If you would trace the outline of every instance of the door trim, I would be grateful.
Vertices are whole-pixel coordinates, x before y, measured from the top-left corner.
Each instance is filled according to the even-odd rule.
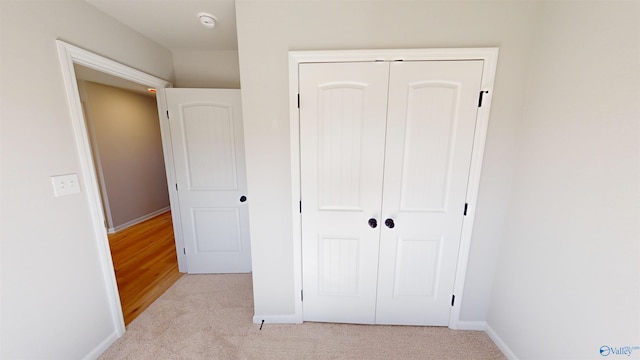
[[[478,108],[466,198],[469,205],[468,212],[463,221],[454,286],[454,293],[458,299],[463,299],[463,295],[472,236],[479,185],[493,92],[499,50],[496,46],[491,48],[452,48],[430,49],[366,50],[289,51],[289,106],[290,128],[291,178],[291,197],[293,249],[295,322],[302,323],[303,316],[301,295],[302,289],[302,221],[300,210],[301,191],[298,92],[299,77],[298,68],[300,64],[310,63],[393,61],[484,60],[481,89],[489,92],[484,94],[482,107]],[[457,301],[452,308],[449,319],[449,329],[459,329],[464,323],[460,321],[461,301]]]
[[[100,266],[106,286],[107,300],[110,306],[112,319],[117,337],[123,336],[125,329],[124,321],[110,249],[107,233],[104,223],[104,217],[97,178],[96,169],[94,165],[87,127],[85,122],[74,69],[74,63],[114,76],[157,89],[156,98],[159,116],[163,150],[168,184],[175,184],[175,178],[168,120],[163,114],[167,112],[164,88],[173,87],[171,83],[65,42],[60,40],[56,40],[58,52],[76,145],[79,157],[81,169],[81,178],[85,185],[94,236],[99,254]],[[174,231],[177,249],[182,249],[181,225],[177,216],[179,214],[177,197],[177,193],[173,187],[169,185],[169,194],[174,224]],[[186,270],[184,255],[177,251],[179,269],[182,273]],[[105,349],[111,344],[105,344]]]

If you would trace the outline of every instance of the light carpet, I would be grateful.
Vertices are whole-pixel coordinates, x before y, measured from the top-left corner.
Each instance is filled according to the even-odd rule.
[[[222,275],[186,275],[181,278],[151,306],[128,326],[126,333],[99,358],[103,360],[112,359],[288,359],[506,359],[486,334],[478,331],[456,331],[440,327],[381,326],[317,323],[306,322],[298,325],[272,324],[266,322],[260,331],[260,324],[252,324],[253,310],[252,283],[251,274],[226,274]]]

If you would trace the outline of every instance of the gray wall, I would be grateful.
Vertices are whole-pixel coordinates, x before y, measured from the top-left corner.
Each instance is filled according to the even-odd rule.
[[[102,272],[86,194],[86,184],[80,183],[82,193],[57,198],[53,196],[50,175],[80,173],[80,165],[55,40],[60,39],[170,81],[173,76],[172,56],[170,52],[81,1],[20,1],[2,0],[0,4],[0,41],[1,45],[0,90],[1,198],[0,324],[1,340],[0,359],[81,359],[115,336],[116,327],[107,301],[106,284]]]
[[[125,225],[170,207],[166,178],[156,98],[105,85],[84,81],[85,98],[83,102],[87,113],[87,120],[91,135],[94,155],[98,154],[102,177],[103,197],[107,197],[110,223],[109,227],[118,230]]]

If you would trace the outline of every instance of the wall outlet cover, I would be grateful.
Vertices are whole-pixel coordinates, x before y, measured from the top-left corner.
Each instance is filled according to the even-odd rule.
[[[80,192],[80,186],[79,182],[78,175],[74,173],[75,174],[57,175],[51,177],[53,186],[54,196],[57,197],[68,195]]]

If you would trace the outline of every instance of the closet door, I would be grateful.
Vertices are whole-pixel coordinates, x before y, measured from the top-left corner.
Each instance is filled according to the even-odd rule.
[[[375,316],[380,219],[383,170],[388,74],[389,64],[380,62],[363,63],[304,64],[299,66],[302,224],[302,252],[304,293],[303,320],[310,321],[361,323],[375,323]]]
[[[430,61],[426,62],[393,62],[390,69],[389,92],[381,236],[376,317],[377,324],[448,325],[461,231],[475,126],[478,97],[481,83],[483,61]]]

